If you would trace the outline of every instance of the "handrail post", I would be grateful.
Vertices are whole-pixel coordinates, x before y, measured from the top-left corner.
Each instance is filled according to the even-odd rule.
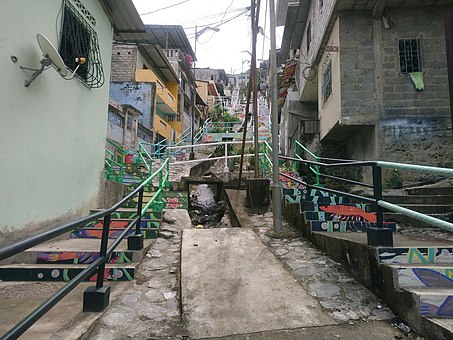
[[[143,199],[144,191],[144,187],[142,187],[139,192],[137,208],[137,216],[138,218],[136,223],[135,234],[132,234],[127,237],[127,240],[128,250],[139,250],[143,249],[144,245],[144,241],[143,234],[140,232],[142,215]]]
[[[109,214],[104,217],[102,235],[101,243],[99,256],[105,260],[99,265],[97,273],[96,286],[91,286],[87,288],[84,292],[83,301],[83,312],[99,312],[105,310],[109,304],[110,290],[110,286],[104,286],[105,266],[107,259],[107,249],[108,243],[111,214]]]
[[[228,145],[225,141],[224,148],[225,146],[225,161],[223,173],[225,174],[229,173],[228,162]]]
[[[393,247],[393,233],[392,229],[384,227],[384,222],[383,211],[378,202],[382,200],[382,171],[380,167],[376,164],[372,165],[373,184],[373,188],[376,210],[376,226],[369,226],[367,229],[367,242],[369,246],[382,247]]]

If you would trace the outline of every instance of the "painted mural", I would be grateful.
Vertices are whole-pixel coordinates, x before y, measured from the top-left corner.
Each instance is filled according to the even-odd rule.
[[[18,267],[16,268],[0,268],[0,279],[7,281],[69,281],[79,274],[85,267],[71,268],[30,268]],[[104,281],[131,281],[134,277],[135,269],[131,267],[132,268],[105,268],[104,277]],[[84,281],[96,281],[97,273]]]
[[[61,252],[37,252],[37,262],[35,263],[42,264],[52,263],[65,264],[89,264],[93,262],[99,258],[99,252],[72,252],[65,251]],[[107,261],[109,263],[132,263],[132,252],[126,251],[128,252],[113,252],[109,257]]]
[[[72,238],[87,238],[102,239],[102,229],[86,228],[88,229],[79,229],[72,232],[70,236]],[[140,228],[140,232],[145,239],[157,238],[158,234],[158,228]],[[124,229],[119,229],[114,230],[110,229],[109,232],[109,238],[114,239],[119,238],[122,233],[123,233]],[[136,232],[134,228],[125,235],[128,236]]]
[[[325,205],[319,204],[315,202],[309,201],[304,201],[306,202],[301,202],[301,212],[320,211],[322,206],[323,207],[328,206],[330,205]],[[343,203],[342,206],[352,206],[362,210],[363,211],[368,212],[372,211],[372,206],[367,204],[359,203]]]
[[[329,216],[332,221],[363,221],[376,222],[376,214],[372,213],[368,213],[358,208],[353,206],[335,205],[331,205],[327,206],[321,206],[320,209],[324,212],[331,214],[325,214],[325,216]]]
[[[448,296],[442,295],[431,295],[428,294],[420,296],[420,314],[424,316],[440,317],[444,317],[453,318],[453,296],[449,295]]]
[[[438,288],[453,288],[453,268],[397,268],[398,275],[398,279],[399,287],[415,287]]]
[[[377,225],[375,223],[366,221],[337,221],[339,222],[331,221],[310,221],[311,229],[312,231],[327,232],[366,232],[367,228],[374,227]],[[394,230],[396,229],[396,224],[391,222],[387,222],[383,224],[387,228]]]
[[[405,247],[403,248],[378,248],[380,262],[388,264],[409,264],[418,263],[422,264],[441,263],[453,263],[453,247],[428,247],[430,248],[422,247],[419,248],[415,247]]]

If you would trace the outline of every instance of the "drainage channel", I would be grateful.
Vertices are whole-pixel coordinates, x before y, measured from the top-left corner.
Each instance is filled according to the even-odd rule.
[[[231,223],[229,218],[227,204],[221,197],[216,197],[220,194],[214,194],[213,186],[208,184],[197,184],[195,185],[190,185],[190,193],[188,211],[194,228],[199,229],[226,228],[231,227]]]

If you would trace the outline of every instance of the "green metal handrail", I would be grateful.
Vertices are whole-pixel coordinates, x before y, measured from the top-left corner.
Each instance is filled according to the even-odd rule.
[[[143,163],[150,173],[152,170],[152,158],[151,156],[146,149],[143,144],[145,142],[140,142],[139,144],[138,155],[139,153],[139,158]],[[147,157],[149,161],[149,165],[148,162],[146,160]],[[148,142],[147,144],[149,144]],[[146,155],[146,159],[145,157]]]
[[[159,188],[152,197],[142,210],[142,215],[146,213],[146,212],[152,205],[154,210],[162,211],[164,203],[162,199],[162,195],[164,188],[169,188],[170,184],[169,180],[170,168],[169,158],[167,157],[163,164],[159,168],[158,170],[151,175],[148,179],[143,182],[145,188],[158,174],[159,176]],[[163,173],[163,169],[166,168],[166,173],[164,177]],[[158,202],[154,201],[158,200]]]
[[[299,142],[295,140],[295,145],[294,154],[295,158],[302,159],[303,159],[298,153],[298,148],[300,148],[308,154],[317,161],[320,161],[321,158],[317,156],[309,150],[303,145]],[[310,171],[315,174],[316,180],[316,185],[321,186],[320,179],[321,175],[319,166],[317,166],[313,167],[309,166]]]
[[[115,153],[115,161],[119,163],[124,164],[125,160],[126,153],[122,146],[118,145],[116,142],[109,138],[106,138],[106,142],[114,147],[116,152]],[[118,153],[121,157],[119,160],[118,157]]]

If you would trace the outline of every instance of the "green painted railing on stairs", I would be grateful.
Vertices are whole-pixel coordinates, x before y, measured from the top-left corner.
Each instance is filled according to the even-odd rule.
[[[300,150],[301,151],[305,152],[312,157],[315,161],[320,161],[320,157],[317,156],[309,150],[303,145],[299,142],[295,140],[294,156],[298,159],[303,159],[300,153],[299,155]],[[321,185],[320,178],[320,170],[319,166],[309,166],[309,170],[315,174],[316,178],[316,185]]]
[[[140,232],[142,217],[152,205],[153,210],[163,211],[164,203],[162,199],[162,193],[165,187],[169,187],[170,164],[168,157],[158,170],[151,175],[134,190],[120,201],[108,208],[64,225],[54,227],[46,232],[41,232],[31,237],[0,249],[0,262],[35,246],[39,245],[80,227],[92,222],[96,222],[103,219],[102,238],[100,242],[99,256],[62,287],[4,334],[1,338],[7,340],[17,339],[32,326],[61,300],[81,283],[96,274],[96,286],[88,287],[83,296],[83,312],[102,312],[109,305],[110,287],[104,285],[106,264],[113,253],[123,240],[127,238],[128,251],[143,250],[143,236]],[[117,238],[109,244],[109,236],[111,217],[118,209],[138,196],[137,216],[133,218]],[[159,188],[151,200],[143,208],[143,197],[144,191],[153,181],[159,175]],[[93,292],[96,292],[96,298],[93,300]]]
[[[453,223],[448,222],[399,205],[383,200],[383,192],[382,169],[388,169],[401,170],[439,176],[453,177],[453,169],[428,166],[392,162],[378,161],[360,161],[318,157],[316,161],[312,161],[304,159],[300,156],[295,158],[280,156],[280,159],[293,162],[300,162],[315,169],[326,168],[372,167],[373,183],[369,184],[329,175],[323,174],[318,170],[316,170],[319,177],[323,177],[349,184],[363,186],[369,188],[373,188],[373,198],[361,196],[328,188],[318,184],[319,179],[318,177],[315,184],[309,183],[308,180],[304,181],[298,180],[286,175],[281,175],[310,188],[318,189],[324,191],[353,198],[362,201],[374,203],[376,209],[377,223],[378,228],[383,229],[383,209],[385,209],[402,214],[408,217],[446,230],[453,231]],[[311,157],[316,157],[313,153],[308,152]],[[307,151],[305,147],[301,149]]]

